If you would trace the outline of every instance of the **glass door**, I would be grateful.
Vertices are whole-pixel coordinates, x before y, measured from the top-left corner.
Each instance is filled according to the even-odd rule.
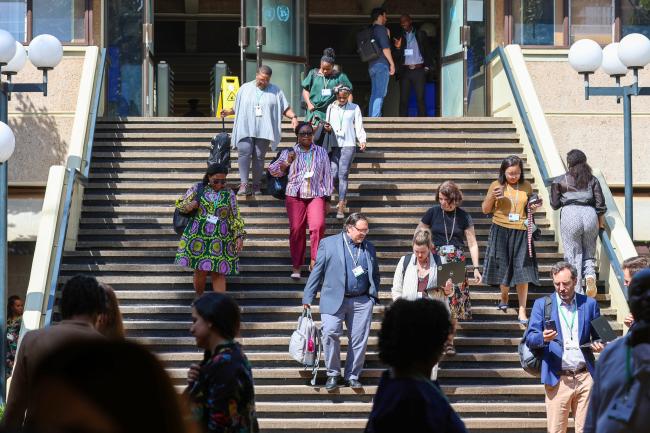
[[[441,68],[441,110],[442,116],[449,117],[472,116],[484,116],[486,112],[486,82],[484,61],[486,56],[486,31],[487,27],[485,9],[487,3],[483,0],[441,0],[441,15],[442,27],[441,50],[442,55]]]
[[[143,76],[142,80],[143,84],[142,88],[143,116],[153,116],[155,104],[154,98],[155,76],[154,43],[154,25],[153,0],[145,0],[144,4],[143,34],[142,32],[143,40],[142,46],[143,50]]]
[[[263,64],[270,66],[273,71],[272,82],[283,90],[293,109],[297,112],[302,100],[301,95],[302,90],[300,84],[308,60],[307,55],[307,0],[245,0],[245,8],[246,26],[251,29],[250,34],[250,42],[245,50],[246,66],[245,82],[254,79],[256,69],[258,65]],[[259,31],[255,30],[259,23],[264,28],[265,38],[261,38],[262,45],[258,44],[260,38]]]

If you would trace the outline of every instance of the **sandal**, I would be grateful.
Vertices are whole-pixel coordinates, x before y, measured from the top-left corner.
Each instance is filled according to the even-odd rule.
[[[456,350],[453,344],[454,343],[447,343],[445,344],[444,353],[445,355],[452,356],[456,355]]]
[[[508,303],[505,303],[499,302],[497,306],[497,309],[506,312],[508,308]]]

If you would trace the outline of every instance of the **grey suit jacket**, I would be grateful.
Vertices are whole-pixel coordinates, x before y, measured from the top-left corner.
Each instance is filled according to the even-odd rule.
[[[318,249],[316,262],[304,289],[303,304],[312,304],[317,292],[321,289],[320,306],[320,313],[335,314],[343,303],[347,278],[347,273],[345,263],[345,249],[343,233],[340,233],[326,238],[321,241]],[[380,281],[379,269],[374,245],[368,241],[364,241],[365,252],[368,264],[370,285],[369,295],[377,304]]]

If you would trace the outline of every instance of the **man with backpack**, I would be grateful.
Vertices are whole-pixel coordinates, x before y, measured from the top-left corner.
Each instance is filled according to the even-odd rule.
[[[531,350],[543,349],[543,356],[541,364],[541,380],[545,387],[545,399],[547,415],[547,431],[551,433],[566,433],[568,426],[569,411],[573,413],[575,424],[575,433],[583,433],[592,386],[595,361],[593,352],[599,352],[604,348],[600,342],[591,342],[592,338],[597,339],[598,335],[590,323],[601,315],[598,305],[594,299],[575,292],[577,280],[577,270],[571,263],[561,261],[552,266],[551,271],[555,292],[551,297],[551,312],[549,320],[544,320],[546,297],[538,298],[533,307],[526,336],[526,344]]]
[[[321,290],[320,303],[323,342],[327,372],[326,390],[332,392],[338,387],[341,373],[340,348],[340,338],[343,334],[343,322],[347,325],[348,347],[344,378],[347,385],[354,389],[362,389],[363,386],[359,380],[363,367],[372,317],[373,306],[379,301],[378,292],[380,284],[380,277],[375,247],[365,239],[369,229],[367,218],[359,213],[353,213],[346,220],[343,232],[326,238],[320,242],[316,261],[304,290],[303,305],[306,310],[310,308],[318,290]]]
[[[368,61],[368,69],[371,82],[371,92],[369,104],[369,117],[381,117],[383,102],[387,92],[390,76],[395,75],[395,64],[392,57],[389,31],[385,26],[387,19],[387,12],[383,7],[373,8],[371,15],[372,24],[370,28],[360,33],[358,43],[360,52],[363,61]],[[363,49],[364,45],[372,49],[374,55],[364,58]]]

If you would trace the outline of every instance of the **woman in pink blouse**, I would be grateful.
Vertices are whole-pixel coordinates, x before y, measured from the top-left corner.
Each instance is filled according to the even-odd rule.
[[[313,143],[313,129],[310,123],[300,122],[294,130],[299,142],[291,149],[285,149],[277,160],[269,165],[269,171],[273,177],[282,177],[288,172],[288,179],[285,204],[289,220],[290,232],[290,249],[292,261],[292,271],[291,278],[300,279],[300,272],[305,259],[306,239],[306,228],[309,227],[310,237],[311,255],[310,270],[315,262],[319,243],[325,232],[326,202],[329,198],[333,190],[329,159],[326,151]]]

